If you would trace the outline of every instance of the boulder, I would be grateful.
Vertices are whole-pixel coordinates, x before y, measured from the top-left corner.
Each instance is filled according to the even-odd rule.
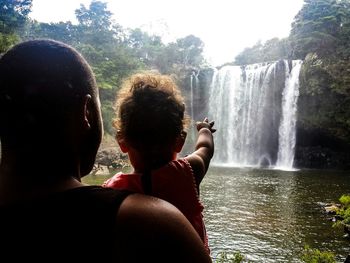
[[[121,158],[121,154],[116,148],[112,147],[111,148],[107,148],[99,150],[96,156],[96,158],[95,163],[97,167],[104,166],[106,166],[108,169],[113,166],[116,161]]]
[[[339,209],[339,205],[337,204],[329,204],[324,207],[325,211],[327,214],[336,215],[336,214]]]

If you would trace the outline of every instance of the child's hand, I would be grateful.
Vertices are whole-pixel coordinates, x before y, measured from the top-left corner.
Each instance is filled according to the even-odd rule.
[[[196,122],[196,126],[197,130],[198,131],[203,128],[207,128],[208,129],[213,133],[217,130],[213,128],[214,122],[215,121],[211,121],[210,124],[207,117],[201,122]]]

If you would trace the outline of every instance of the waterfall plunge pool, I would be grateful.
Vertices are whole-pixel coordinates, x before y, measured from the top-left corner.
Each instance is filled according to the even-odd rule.
[[[251,261],[256,262],[300,262],[300,256],[305,244],[323,251],[331,251],[336,254],[338,262],[343,262],[350,249],[350,240],[345,238],[342,230],[333,228],[328,216],[323,213],[322,203],[336,202],[342,194],[349,193],[350,189],[350,173],[339,171],[307,170],[288,171],[247,168],[211,167],[201,185],[201,199],[205,207],[204,216],[213,258],[223,251],[231,253],[239,251]],[[82,179],[86,184],[100,184],[111,176],[94,176],[90,175]]]

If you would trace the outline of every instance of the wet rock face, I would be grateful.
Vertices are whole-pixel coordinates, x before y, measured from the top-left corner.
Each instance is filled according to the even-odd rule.
[[[334,137],[321,129],[304,129],[299,127],[297,131],[297,137],[295,157],[294,162],[294,166],[298,168],[327,169],[335,169],[346,170],[350,169],[350,150],[349,145],[345,142]]]
[[[297,147],[294,162],[294,166],[297,168],[325,169],[333,169],[346,170],[350,169],[350,153],[342,151],[335,151],[329,148],[318,146],[311,146],[307,147]]]

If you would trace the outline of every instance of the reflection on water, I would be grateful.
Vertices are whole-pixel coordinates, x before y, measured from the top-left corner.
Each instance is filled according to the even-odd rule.
[[[210,172],[203,182],[201,197],[205,206],[205,220],[208,233],[210,246],[214,256],[219,252],[225,250],[233,252],[239,251],[255,262],[299,262],[300,252],[306,243],[321,250],[330,250],[339,255],[339,260],[344,259],[349,250],[350,242],[343,238],[343,232],[332,228],[318,203],[337,201],[340,195],[350,191],[350,176],[344,173],[313,171],[300,171],[288,172],[275,170],[219,168],[211,168]]]
[[[344,238],[344,233],[340,230],[331,228],[332,224],[323,213],[319,203],[337,201],[340,196],[345,193],[350,193],[350,174],[343,172],[315,171],[287,171],[255,169],[240,169],[236,168],[212,167],[203,181],[201,188],[201,199],[205,207],[204,217],[209,238],[209,242],[214,258],[220,251],[235,252],[239,251],[253,262],[300,262],[299,258],[304,245],[307,244],[314,248],[332,251],[336,254],[338,262],[343,262],[346,256],[350,251],[350,241]],[[110,176],[89,176],[83,181],[90,184],[100,184]]]

